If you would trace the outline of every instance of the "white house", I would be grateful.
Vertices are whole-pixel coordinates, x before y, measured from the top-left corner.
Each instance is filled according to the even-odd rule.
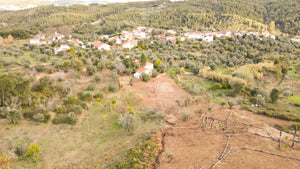
[[[71,39],[72,40],[68,40],[68,42],[75,45],[76,46],[81,46],[84,50],[86,47],[83,43],[83,42],[79,40],[75,40]]]
[[[210,42],[208,43],[213,42],[213,36],[205,36],[202,40],[206,42]]]
[[[180,37],[180,41],[185,41],[187,39],[184,37]]]
[[[136,45],[137,47],[137,42],[134,40],[129,40],[127,41],[122,44],[123,48],[131,49],[135,47]]]
[[[43,41],[42,43],[39,39],[30,39],[30,44],[37,45],[44,44],[47,42]]]
[[[177,32],[176,31],[172,29],[173,30],[168,30],[167,32],[173,35],[175,35]]]
[[[118,44],[122,44],[122,40],[117,36],[115,36],[111,38],[110,37],[109,41],[114,41],[115,39],[115,43]]]
[[[97,46],[98,50],[110,50],[110,48],[111,50],[110,45],[103,43],[99,41],[95,41],[90,44],[93,44],[96,48]]]
[[[146,33],[141,31],[134,31],[133,34],[133,36],[139,39],[143,39],[146,38]]]
[[[133,39],[133,35],[132,32],[126,31],[122,31],[121,35],[122,33],[121,38],[123,40]]]
[[[151,75],[154,68],[154,67],[153,63],[147,62],[145,66],[142,68],[137,69],[136,73],[134,75],[135,78],[140,79],[142,75],[142,73],[145,73]]]
[[[61,40],[61,39],[65,38],[65,36],[59,33],[55,32],[55,33],[52,38],[53,41],[57,40]]]
[[[136,30],[143,31],[147,28],[146,27],[140,26],[136,28]]]
[[[41,40],[45,40],[45,35],[43,34],[38,34],[34,36],[36,37],[34,38]]]
[[[55,49],[54,52],[56,54],[61,51],[66,51],[70,49],[70,46],[62,44],[61,44],[59,48]]]
[[[152,71],[154,68],[154,64],[149,62],[148,61],[144,67],[144,68],[148,69]]]
[[[300,38],[292,38],[291,40],[295,42],[300,42]]]

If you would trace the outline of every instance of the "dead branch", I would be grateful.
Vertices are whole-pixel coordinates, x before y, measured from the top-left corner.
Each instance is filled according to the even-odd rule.
[[[280,154],[276,154],[269,152],[264,151],[256,149],[249,148],[245,147],[242,147],[242,149],[254,151],[263,153],[271,155],[280,157],[293,160],[300,161],[300,159],[295,158],[281,155]]]
[[[253,127],[261,129],[265,129],[264,128],[255,126],[253,124],[249,124],[241,122],[240,123],[244,125]]]
[[[224,156],[224,154],[226,149],[227,149],[229,142],[229,140],[232,134],[230,134],[227,139],[226,146],[225,144],[224,148],[221,153],[219,157],[217,158],[220,159]]]
[[[216,166],[225,158],[229,155],[232,149],[231,147],[226,154],[218,161],[209,168],[212,169]]]
[[[224,124],[223,129],[227,128],[227,123],[229,118],[233,112],[232,110],[228,115],[223,122]]]

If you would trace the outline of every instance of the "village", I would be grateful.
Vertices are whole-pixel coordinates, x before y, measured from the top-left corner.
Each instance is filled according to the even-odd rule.
[[[167,30],[161,30],[160,28],[158,32],[156,28],[149,28],[140,26],[135,29],[131,31],[124,30],[116,36],[104,35],[100,35],[96,41],[90,42],[83,42],[77,39],[72,39],[71,35],[67,36],[56,32],[51,36],[47,37],[42,33],[37,34],[34,39],[30,39],[29,43],[32,45],[36,45],[51,44],[52,42],[59,41],[61,42],[60,46],[54,49],[54,53],[56,56],[60,52],[71,50],[72,46],[79,47],[85,49],[88,47],[93,48],[97,48],[98,50],[109,51],[115,48],[123,50],[130,50],[138,46],[138,42],[144,39],[148,39],[153,40],[151,43],[154,43],[154,40],[160,40],[165,40],[174,45],[186,41],[200,41],[208,43],[212,43],[216,38],[232,38],[246,35],[251,36],[249,35],[255,36],[262,40],[262,37],[267,37],[275,39],[275,35],[273,35],[266,31],[265,32],[261,32],[235,31],[200,32],[200,31],[180,33],[173,29]],[[154,68],[153,63],[147,62],[145,66],[137,69],[133,76],[138,79],[140,79],[143,73],[151,75]],[[118,56],[116,59],[121,62],[123,60]],[[136,64],[139,65],[139,60],[135,60]],[[205,69],[209,70],[211,67],[206,67]],[[128,58],[129,56],[125,56]]]

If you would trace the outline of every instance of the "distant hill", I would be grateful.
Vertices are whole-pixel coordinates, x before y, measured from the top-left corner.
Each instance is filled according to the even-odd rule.
[[[50,3],[46,1],[36,0],[0,0],[0,5],[15,5],[13,6],[23,7],[29,5],[49,5]]]
[[[60,5],[64,5],[81,4],[89,4],[96,3],[100,4],[117,3],[133,2],[142,1],[150,1],[148,0],[40,0],[43,1],[56,4]]]
[[[10,34],[17,38],[27,38],[41,30],[48,27],[55,27],[67,25],[77,25],[73,31],[77,33],[94,32],[100,34],[108,34],[117,33],[121,30],[125,29],[129,29],[140,25],[144,26],[168,29],[187,30],[244,30],[269,31],[276,34],[284,33],[292,35],[300,35],[300,0],[213,0],[199,0],[175,2],[171,2],[167,0],[161,0],[159,1],[119,3],[100,5],[45,6],[14,12],[0,12],[0,35],[5,37]],[[89,23],[102,19],[102,22],[95,25],[89,25]],[[61,2],[71,2],[68,0],[58,0]],[[79,2],[84,0],[78,0],[71,3]],[[23,0],[23,2],[28,2],[28,0]]]

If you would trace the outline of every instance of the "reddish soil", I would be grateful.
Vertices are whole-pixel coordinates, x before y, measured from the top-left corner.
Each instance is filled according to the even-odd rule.
[[[167,114],[167,120],[174,122],[175,124],[168,123],[164,128],[163,151],[157,161],[155,168],[165,169],[176,168],[210,168],[219,161],[219,157],[225,146],[226,148],[224,152],[227,156],[213,168],[300,168],[300,147],[299,138],[295,139],[298,141],[293,148],[285,148],[285,144],[291,145],[291,141],[292,135],[285,133],[281,137],[283,142],[280,149],[278,147],[279,131],[273,128],[274,124],[293,124],[289,122],[255,114],[242,110],[237,106],[230,110],[228,106],[223,106],[206,101],[201,101],[184,106],[184,102],[188,97],[192,100],[195,98],[182,89],[170,78],[165,76],[153,79],[149,82],[138,82],[131,86],[125,86],[143,98],[143,103],[149,107],[154,108],[159,108]],[[191,112],[191,116],[186,122],[182,121],[180,112]],[[276,156],[257,151],[253,151],[253,149],[275,154],[281,156]],[[229,134],[230,136],[227,148],[226,145]],[[228,116],[227,126],[225,120]],[[212,108],[208,113],[208,107]],[[201,108],[202,112],[198,113]],[[289,159],[289,157],[294,158],[296,159]]]

